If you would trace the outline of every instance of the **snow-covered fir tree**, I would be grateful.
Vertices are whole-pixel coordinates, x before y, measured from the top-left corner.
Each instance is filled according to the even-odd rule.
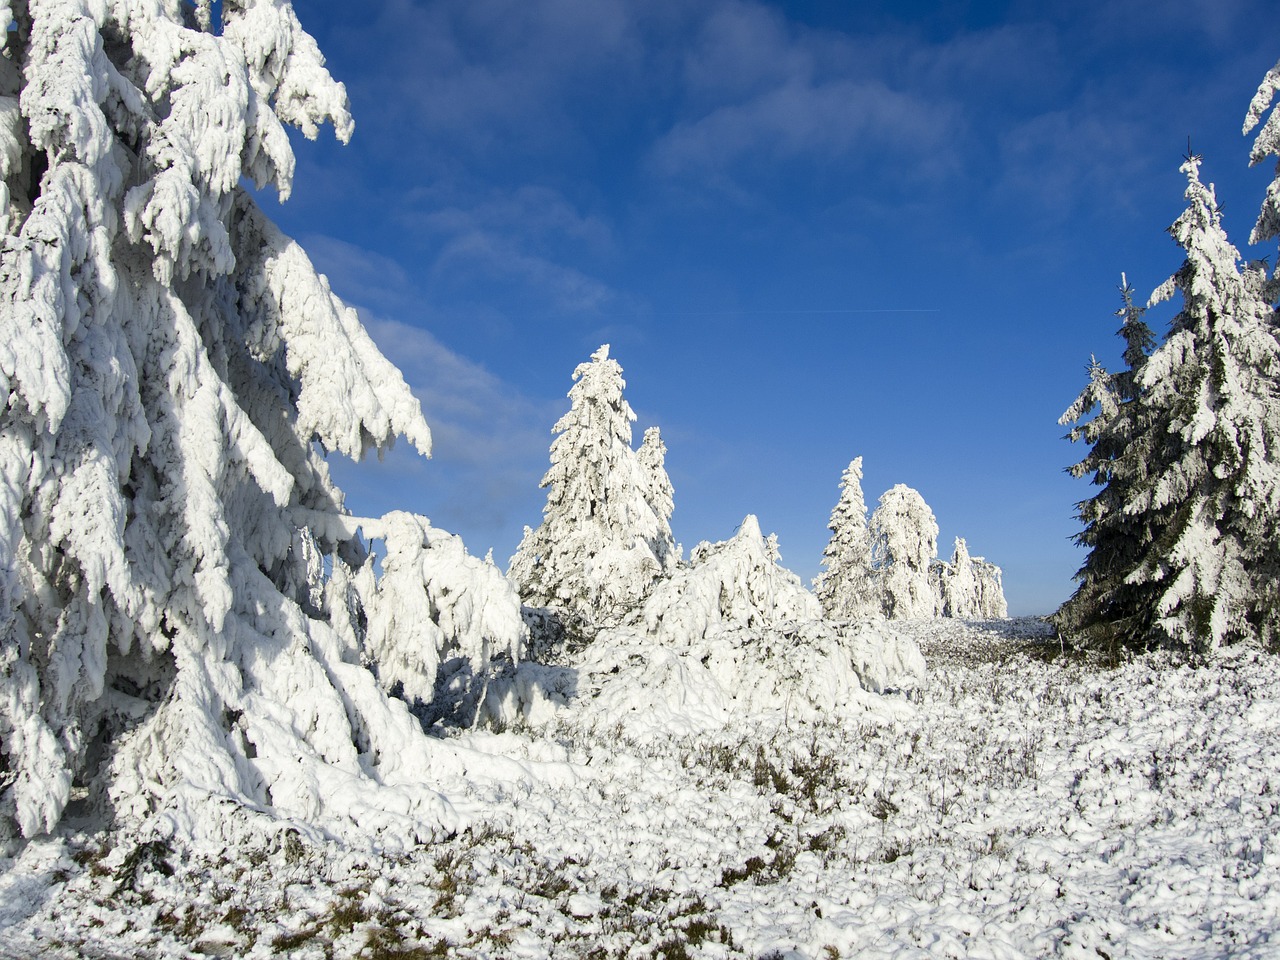
[[[551,610],[570,632],[584,635],[601,626],[616,623],[647,596],[656,580],[669,573],[680,560],[670,529],[671,487],[663,466],[665,448],[658,433],[648,435],[639,455],[631,446],[634,413],[622,394],[625,386],[620,365],[610,357],[607,343],[574,370],[570,410],[556,423],[550,452],[551,466],[540,485],[548,490],[543,520],[537,529],[528,528],[510,563],[508,575],[527,604]]]
[[[216,33],[209,3],[33,0],[0,4],[0,99],[3,244],[0,248],[0,702],[0,817],[27,836],[52,828],[79,785],[108,796],[116,817],[163,815],[165,830],[221,834],[260,815],[295,818],[299,829],[336,836],[381,831],[392,846],[457,825],[449,805],[428,787],[442,752],[368,668],[363,622],[383,616],[381,587],[321,455],[327,450],[357,458],[401,435],[426,454],[431,440],[416,399],[299,247],[269,222],[243,183],[289,195],[295,163],[286,124],[312,138],[328,122],[344,142],[353,130],[345,93],[285,0],[225,2]],[[387,525],[388,577],[442,633],[412,638],[516,653],[522,636],[515,594],[497,577],[459,572],[450,579],[449,613],[430,579],[438,534],[417,520]],[[429,662],[413,682],[430,687]],[[489,611],[480,627],[464,609]]]
[[[1002,619],[1008,617],[1008,605],[1003,589],[1003,573],[1001,567],[981,557],[970,557],[977,583],[977,606],[973,617],[979,619]]]
[[[1152,538],[1152,517],[1124,510],[1134,481],[1144,473],[1152,412],[1137,401],[1139,393],[1137,377],[1156,340],[1144,318],[1145,308],[1134,304],[1132,288],[1123,274],[1120,286],[1122,304],[1117,314],[1123,321],[1117,333],[1124,340],[1123,369],[1112,374],[1091,357],[1088,384],[1058,422],[1073,425],[1066,437],[1089,445],[1088,453],[1068,470],[1076,478],[1087,476],[1101,489],[1076,507],[1084,528],[1074,539],[1090,550],[1076,577],[1078,587],[1072,596],[1053,617],[1060,631],[1083,644],[1108,645],[1127,632],[1141,590],[1125,579]]]
[[[937,554],[938,525],[931,510],[917,491],[903,484],[898,484],[882,495],[870,521],[872,560],[876,572],[883,615],[891,619],[929,618],[935,615],[937,605],[935,592],[930,581],[929,567]]]
[[[862,489],[862,457],[857,457],[849,464],[841,478],[839,499],[831,514],[828,527],[832,535],[821,560],[825,568],[814,581],[815,591],[827,618],[849,620],[881,615],[882,610],[872,563],[871,538],[867,524],[867,510]]]
[[[1151,296],[1154,304],[1181,293],[1182,305],[1165,340],[1136,373],[1136,431],[1122,455],[1111,464],[1109,482],[1122,485],[1124,515],[1139,525],[1138,556],[1115,576],[1127,587],[1123,599],[1102,615],[1116,617],[1115,641],[1135,645],[1166,643],[1201,653],[1232,642],[1274,643],[1278,627],[1280,562],[1274,539],[1280,507],[1280,352],[1264,267],[1241,266],[1238,252],[1228,241],[1212,186],[1200,182],[1200,157],[1189,157],[1180,169],[1187,176],[1187,208],[1169,230],[1187,255],[1180,269]]]
[[[666,572],[679,561],[680,549],[674,542],[669,525],[674,509],[674,491],[665,467],[666,446],[656,425],[646,429],[637,456],[643,470],[648,489],[648,502],[659,523],[656,528],[658,535],[650,538],[648,543]]]
[[[931,578],[937,599],[937,611],[940,616],[966,619],[974,617],[978,604],[979,588],[975,569],[964,538],[956,538],[952,557],[949,562],[935,561],[931,566]]]

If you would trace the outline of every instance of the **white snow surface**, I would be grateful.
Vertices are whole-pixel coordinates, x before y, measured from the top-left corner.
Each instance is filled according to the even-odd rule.
[[[654,708],[665,694],[626,697],[686,654],[669,645],[631,676],[622,657],[625,635],[561,668],[566,704],[543,722],[451,735],[439,747],[465,759],[439,787],[459,813],[459,832],[447,839],[382,851],[308,839],[289,829],[237,845],[174,844],[141,819],[98,832],[71,812],[57,833],[15,845],[0,862],[0,957],[265,957],[448,956],[467,957],[1114,957],[1275,957],[1280,944],[1280,660],[1251,650],[1194,667],[1152,654],[1114,666],[1061,657],[1039,623],[930,620],[892,624],[918,640],[930,667],[914,694],[884,697],[886,708],[803,713],[748,702],[707,724],[683,726]],[[753,642],[782,643],[762,629]]]

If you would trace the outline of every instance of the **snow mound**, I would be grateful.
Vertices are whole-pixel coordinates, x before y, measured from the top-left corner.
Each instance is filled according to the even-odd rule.
[[[763,537],[756,516],[747,515],[733,539],[713,544],[703,542],[693,549],[689,565],[656,586],[641,612],[646,631],[662,642],[675,642],[687,637],[704,637],[723,627],[765,628],[788,621],[820,620],[822,613],[817,598],[805,588],[799,577],[779,565],[776,543]]]
[[[535,726],[549,721],[569,706],[583,721],[606,728],[617,726],[632,735],[688,735],[718,729],[744,717],[777,720],[814,720],[834,714],[893,715],[907,707],[902,699],[885,698],[884,694],[913,691],[924,683],[925,663],[914,640],[883,621],[845,623],[811,620],[787,622],[767,628],[728,625],[705,636],[689,635],[682,641],[662,642],[630,627],[603,632],[565,667],[524,664],[502,685],[492,687],[487,705],[490,717],[503,723],[523,721]]]

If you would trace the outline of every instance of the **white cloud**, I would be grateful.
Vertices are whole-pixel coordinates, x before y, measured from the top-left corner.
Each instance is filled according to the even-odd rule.
[[[537,294],[535,298],[557,311],[573,313],[592,313],[604,308],[617,298],[615,292],[607,285],[574,268],[522,249],[508,237],[499,233],[475,230],[455,237],[448,242],[432,266],[430,274],[433,279],[456,284],[467,281],[481,285],[499,283],[520,285]]]
[[[877,156],[886,149],[911,156],[923,165],[936,162],[935,151],[951,122],[946,108],[891,89],[879,81],[838,80],[817,84],[793,80],[744,102],[723,106],[696,120],[679,124],[655,145],[651,159],[656,169],[668,175],[720,170],[748,156],[774,161],[810,156],[829,158]]]

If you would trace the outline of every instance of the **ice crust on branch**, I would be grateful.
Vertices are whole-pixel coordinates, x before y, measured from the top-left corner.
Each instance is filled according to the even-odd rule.
[[[258,816],[293,818],[311,832],[405,843],[457,825],[457,816],[429,783],[462,763],[426,739],[404,703],[389,696],[372,671],[364,624],[384,625],[388,607],[409,598],[426,618],[416,639],[467,655],[519,649],[515,596],[488,571],[461,559],[461,547],[419,519],[389,521],[389,568],[378,579],[353,526],[341,522],[342,496],[329,480],[324,450],[357,457],[402,435],[426,455],[431,438],[415,397],[299,248],[272,225],[240,183],[242,177],[288,196],[295,164],[285,124],[311,137],[327,122],[344,141],[353,129],[344,91],[284,0],[225,3],[220,36],[210,33],[208,4],[33,0],[0,11],[12,24],[0,62],[0,170],[4,235],[0,255],[0,572],[0,745],[7,774],[0,784],[0,818],[27,837],[54,827],[77,785],[125,816],[155,816],[174,831],[219,833]],[[381,634],[374,642],[396,681],[425,692],[435,651],[392,648]]]
[[[616,624],[647,596],[654,583],[680,561],[669,523],[673,506],[671,485],[664,468],[665,447],[656,428],[647,431],[639,452],[631,448],[633,411],[623,396],[622,370],[605,344],[574,371],[570,410],[552,427],[556,437],[550,449],[551,466],[540,484],[549,491],[543,520],[537,529],[527,529],[507,572],[527,604],[559,611],[572,623],[585,627]]]
[[[1276,63],[1265,76],[1251,102],[1243,124],[1243,134],[1249,134],[1267,117],[1256,136],[1250,154],[1250,165],[1262,163],[1267,157],[1277,157],[1275,177],[1269,186],[1257,221],[1250,236],[1250,243],[1259,243],[1280,236],[1280,110],[1273,109],[1277,92],[1280,88],[1280,63]]]

